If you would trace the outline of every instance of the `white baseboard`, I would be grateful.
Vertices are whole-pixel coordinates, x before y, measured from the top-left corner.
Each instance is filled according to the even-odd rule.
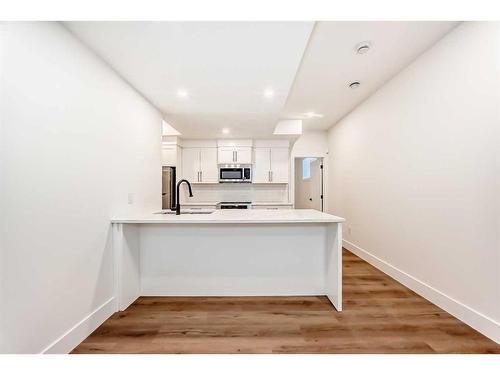
[[[116,305],[115,298],[113,297],[107,301],[70,329],[41,352],[41,354],[66,354],[70,352],[116,311]]]
[[[500,323],[490,318],[468,306],[458,301],[434,288],[422,281],[393,266],[385,261],[371,254],[367,251],[344,239],[342,244],[345,248],[369,263],[407,287],[436,305],[491,339],[500,344]]]

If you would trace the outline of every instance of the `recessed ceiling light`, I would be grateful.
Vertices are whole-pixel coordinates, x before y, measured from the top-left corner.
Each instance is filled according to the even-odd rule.
[[[357,89],[360,85],[360,82],[356,81],[353,81],[355,82],[351,82],[349,85],[349,88],[353,89]]]
[[[275,94],[274,90],[270,89],[265,89],[267,90],[264,90],[263,94],[264,98],[269,99],[273,98]]]
[[[187,90],[183,89],[179,89],[179,91],[178,89],[176,95],[181,98],[187,98],[189,94],[188,94]]]
[[[356,53],[359,54],[363,54],[368,53],[371,47],[371,43],[367,41],[366,41],[359,43],[356,47]]]
[[[228,128],[223,128],[222,131],[223,134],[229,134],[230,133],[230,129]]]
[[[321,114],[319,114],[311,111],[311,112],[304,113],[305,116],[309,118],[321,118],[324,116]]]

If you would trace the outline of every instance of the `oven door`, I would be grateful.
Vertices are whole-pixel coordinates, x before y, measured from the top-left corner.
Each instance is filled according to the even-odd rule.
[[[231,168],[224,167],[219,169],[219,182],[239,182],[243,181],[244,177],[243,168],[237,168],[239,167]]]

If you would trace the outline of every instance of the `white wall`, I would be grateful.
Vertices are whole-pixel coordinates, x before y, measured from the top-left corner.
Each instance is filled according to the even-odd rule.
[[[325,157],[328,152],[328,148],[327,131],[321,130],[310,130],[304,132],[294,143],[292,147],[291,154],[291,158],[300,157]]]
[[[329,131],[330,187],[329,211],[347,219],[344,234],[348,246],[471,325],[499,341],[500,301],[500,162],[499,23],[464,23],[450,33],[336,125]]]
[[[1,162],[1,269],[0,352],[35,353],[42,351],[67,351],[113,310],[113,274],[110,241],[109,217],[120,212],[149,211],[160,209],[161,169],[160,165],[161,115],[155,109],[58,23],[4,23],[5,35],[2,51],[2,113],[0,158]],[[76,329],[72,331],[53,347],[48,347],[76,325]],[[101,306],[94,318],[84,319]],[[128,193],[132,193],[134,202],[128,205]]]

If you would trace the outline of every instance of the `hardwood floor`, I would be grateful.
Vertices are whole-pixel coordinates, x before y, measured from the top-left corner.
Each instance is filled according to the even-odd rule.
[[[72,353],[500,353],[500,346],[413,292],[351,253],[344,250],[344,311],[340,313],[334,311],[326,297],[141,297],[125,311],[114,314],[75,349]]]

